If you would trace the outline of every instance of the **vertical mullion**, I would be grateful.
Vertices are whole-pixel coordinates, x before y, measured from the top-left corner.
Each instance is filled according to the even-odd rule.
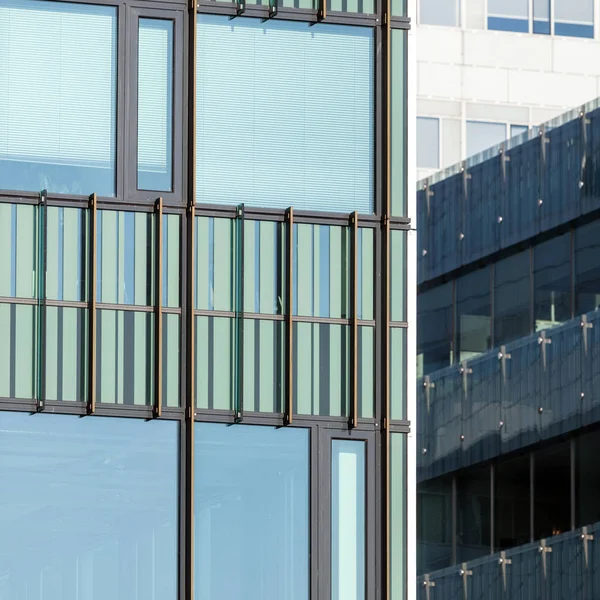
[[[163,295],[163,199],[161,197],[157,199],[155,206],[156,230],[155,264],[156,268],[155,280],[155,396],[154,417],[160,417],[162,413],[162,405],[163,355],[162,351],[163,341],[163,311],[162,313]]]
[[[89,342],[89,382],[87,406],[87,410],[88,414],[94,414],[96,406],[96,317],[96,287],[97,283],[96,279],[97,257],[97,198],[95,192],[90,198],[89,208],[90,212],[90,258],[89,301],[88,328]]]
[[[240,423],[243,419],[244,407],[244,247],[245,241],[244,237],[245,217],[244,205],[243,204],[238,207],[237,214],[237,235],[234,242],[237,248],[236,257],[236,263],[237,283],[235,292],[236,330],[237,337],[236,368],[236,398],[237,404],[235,408],[235,420]]]
[[[288,227],[287,248],[287,312],[286,316],[287,334],[286,361],[286,405],[284,419],[284,424],[291,424],[293,418],[292,414],[293,410],[293,297],[294,293],[293,286],[293,229],[294,225],[293,210],[291,206],[286,212],[286,219]]]
[[[47,253],[46,241],[47,233],[47,212],[46,199],[47,193],[44,189],[40,195],[38,210],[38,256],[37,263],[38,273],[36,294],[38,303],[37,317],[38,321],[37,352],[36,386],[37,410],[42,411],[45,405],[46,390],[45,381],[46,362],[45,360],[46,338],[46,275]]]
[[[352,331],[351,346],[352,358],[351,401],[349,427],[354,429],[358,424],[358,302],[357,302],[359,290],[358,289],[358,212],[356,211],[351,215],[352,233],[352,264],[351,315]]]

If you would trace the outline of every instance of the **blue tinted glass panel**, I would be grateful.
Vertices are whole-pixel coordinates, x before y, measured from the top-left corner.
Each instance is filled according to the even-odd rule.
[[[419,17],[421,24],[441,25],[450,26],[459,26],[459,4],[458,0],[420,0]]]
[[[115,196],[117,54],[117,8],[110,7],[32,0],[5,0],[0,6],[0,189],[39,191],[45,188],[50,192],[88,195],[95,192],[101,196]]]
[[[135,419],[19,414],[0,412],[0,475],[4,492],[1,497],[0,530],[1,597],[16,600],[35,598],[47,600],[74,598],[97,600],[124,598],[152,598],[158,600],[172,600],[177,597],[178,553],[178,424],[174,422],[147,422]]]
[[[594,5],[593,0],[555,0],[555,35],[590,38],[594,38],[594,29],[593,25],[594,17]]]
[[[473,156],[491,147],[504,141],[507,136],[507,129],[504,123],[481,122],[475,121],[467,121],[467,156]]]
[[[439,119],[418,117],[417,120],[417,164],[418,168],[430,168],[435,169],[439,168],[439,155],[440,151],[439,128]]]
[[[138,189],[150,190],[171,191],[172,187],[173,85],[173,20],[139,19],[138,82]]]
[[[219,424],[197,423],[195,427],[195,481],[194,500],[195,600],[309,600],[309,431],[304,429],[281,429],[240,425],[229,426]]]
[[[510,136],[511,138],[523,134],[528,131],[528,126],[524,125],[511,125],[510,128]]]
[[[528,14],[529,16],[528,0],[488,0],[488,29],[521,32],[529,32],[529,27]]]
[[[242,203],[255,206],[282,208],[291,206],[314,210],[369,213],[373,212],[374,96],[374,36],[370,28],[329,25],[310,27],[308,23],[275,21],[263,22],[256,19],[233,21],[224,16],[201,15],[198,19],[197,132],[197,202],[236,205]]]
[[[550,0],[533,0],[533,33],[542,34],[550,34]]]

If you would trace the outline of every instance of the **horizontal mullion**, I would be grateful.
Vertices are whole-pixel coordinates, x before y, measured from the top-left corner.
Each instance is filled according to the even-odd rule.
[[[8,304],[29,305],[34,306],[38,305],[38,300],[33,298],[8,297],[0,297],[0,304]]]
[[[402,321],[391,321],[389,325],[391,329],[392,328],[408,328],[408,322]]]
[[[82,308],[84,309],[89,307],[89,303],[84,301],[70,301],[56,300],[46,299],[43,303],[47,306],[54,307],[77,308]]]
[[[116,304],[109,303],[96,303],[96,310],[107,310],[129,312],[152,313],[154,312],[154,305],[147,306],[145,305]]]
[[[181,315],[183,310],[179,307],[167,307],[163,305],[161,311],[164,314],[174,314]]]

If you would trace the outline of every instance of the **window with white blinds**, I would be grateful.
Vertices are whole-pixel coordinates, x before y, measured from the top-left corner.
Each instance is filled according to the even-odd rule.
[[[139,20],[138,53],[138,189],[168,191],[172,191],[173,87],[173,21],[143,18]]]
[[[289,207],[325,211],[373,213],[374,181],[374,37],[371,28],[319,24],[311,28],[308,23],[275,21],[263,22],[253,19],[230,21],[228,17],[200,15],[198,19],[197,74],[197,201],[202,203],[258,206],[273,208]]]
[[[117,10],[113,7],[32,0],[1,0],[0,5],[0,189],[36,191],[46,188],[50,193],[115,195],[117,60]]]

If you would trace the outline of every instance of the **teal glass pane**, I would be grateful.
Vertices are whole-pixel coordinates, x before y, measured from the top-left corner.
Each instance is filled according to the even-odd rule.
[[[109,196],[115,196],[116,174],[117,39],[117,8],[90,4],[58,3],[36,0],[11,0],[0,3],[0,189],[6,189],[38,192],[46,188],[50,193]]]
[[[155,223],[153,214],[102,210],[97,212],[97,301],[101,303],[150,306],[154,304],[155,252]]]
[[[280,223],[261,221],[246,221],[244,225],[244,311],[251,313],[274,314],[283,314],[285,305],[285,239],[284,226]]]
[[[391,293],[390,302],[391,320],[397,322],[406,321],[406,232],[402,231],[390,231],[390,279]]]
[[[197,316],[194,329],[195,339],[195,385],[196,407],[203,409],[212,409],[233,410],[236,381],[236,351],[237,346],[235,322],[234,318]]]
[[[162,284],[162,290],[163,296],[162,300],[163,306],[173,308],[180,307],[180,280],[181,270],[180,266],[181,246],[181,218],[177,215],[163,215],[163,222],[162,273],[163,277]]]
[[[37,207],[26,205],[19,205],[0,203],[0,297],[37,298],[37,271],[38,249],[37,245],[38,217]]]
[[[366,528],[366,473],[365,469],[366,445],[365,441],[354,441],[333,439],[331,452],[331,600],[365,600],[366,550],[365,532]]]
[[[46,297],[51,300],[78,301],[87,301],[89,283],[86,275],[89,269],[89,231],[88,210],[58,207],[47,207],[47,234],[46,245],[47,249],[46,260],[47,264],[46,273]]]
[[[370,320],[374,320],[374,292],[375,288],[374,273],[374,229],[361,228],[358,230],[357,257],[358,261],[357,288],[356,310],[359,319]]]
[[[390,208],[392,216],[406,216],[407,205],[406,174],[406,146],[407,142],[406,125],[406,41],[407,32],[399,29],[391,29],[391,109],[390,139],[391,147],[391,177]],[[404,0],[392,0],[392,11],[394,15],[404,15]]]
[[[139,20],[138,41],[138,109],[137,188],[143,190],[172,191],[173,105],[173,70],[174,66],[173,53],[174,21],[142,18]]]
[[[406,410],[406,367],[407,363],[406,352],[406,328],[390,328],[390,390],[391,418],[400,420],[405,418]]]
[[[244,395],[244,411],[281,413],[285,391],[285,325],[283,321],[275,321],[251,319],[244,319],[244,369],[243,373]]]
[[[232,21],[226,16],[202,14],[198,16],[197,73],[196,99],[198,107],[196,133],[197,163],[196,186],[198,203],[257,206],[268,208],[295,208],[307,210],[372,213],[374,208],[374,142],[375,56],[374,29],[366,27],[321,24],[316,28],[305,22],[247,19]]]
[[[194,600],[310,600],[310,459],[310,434],[308,429],[196,423],[194,435]]]
[[[88,309],[47,306],[46,310],[45,379],[45,399],[50,400],[78,401],[85,402],[87,398],[88,374]]]
[[[222,218],[197,217],[195,232],[196,237],[195,285],[195,309],[211,310],[232,311],[236,310],[237,256],[237,224],[235,220]]]
[[[293,394],[294,412],[298,414],[334,416],[349,416],[350,379],[350,348],[349,327],[344,325],[293,322]]]
[[[407,561],[406,528],[407,519],[406,508],[406,434],[394,433],[390,435],[390,475],[391,483],[389,500],[390,504],[390,572],[391,600],[406,600],[406,565]]]
[[[358,406],[359,416],[365,418],[373,418],[374,412],[375,361],[374,335],[375,331],[374,327],[362,326],[358,328]]]
[[[162,363],[163,367],[162,376],[162,394],[163,406],[168,407],[176,407],[180,406],[180,370],[181,366],[180,353],[180,338],[181,316],[177,314],[168,314],[164,313],[162,317]]]
[[[36,414],[0,412],[0,478],[4,489],[0,522],[0,562],[2,569],[0,597],[13,600],[37,599],[54,600],[81,599],[94,600],[127,598],[173,600],[178,594],[178,557],[179,509],[178,488],[180,447],[178,422],[107,417],[82,418],[70,415]]]
[[[0,397],[33,399],[37,385],[36,374],[36,351],[35,340],[37,336],[37,307],[29,305],[0,304]]]
[[[374,0],[327,0],[327,10],[331,11],[353,13],[372,14],[375,10]]]
[[[406,0],[392,0],[391,4],[392,12],[392,16],[406,16]]]
[[[104,310],[97,310],[97,355],[96,362],[97,384],[97,401],[103,403],[137,405],[152,405],[154,401],[154,314],[146,312]]]
[[[294,226],[293,267],[294,286],[293,315],[338,318],[350,318],[350,236],[348,228],[322,225],[299,224]]]

